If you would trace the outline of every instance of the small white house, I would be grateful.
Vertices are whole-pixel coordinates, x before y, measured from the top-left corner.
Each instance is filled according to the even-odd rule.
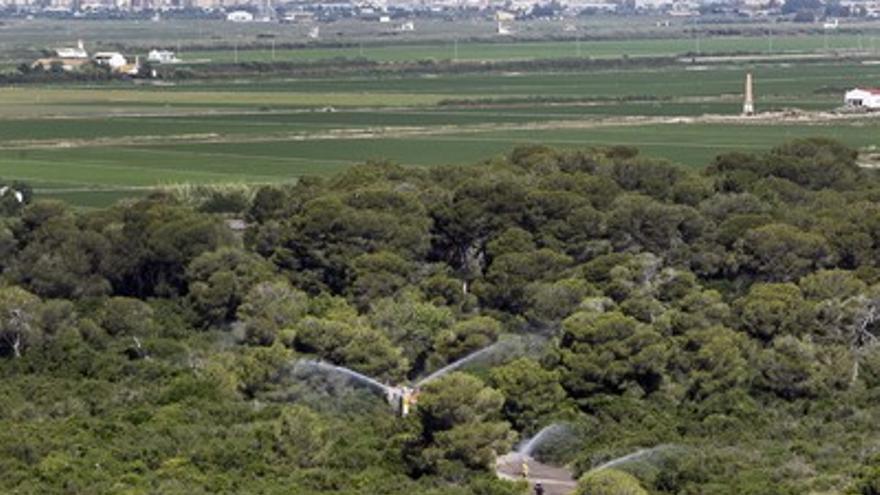
[[[880,110],[880,88],[857,88],[845,93],[845,104],[847,107],[858,108],[862,108],[872,110]]]
[[[173,51],[166,50],[162,50],[152,49],[148,54],[147,60],[152,63],[165,64],[170,64],[179,63],[181,60],[177,57]]]
[[[88,52],[84,48],[83,40],[79,40],[77,46],[78,47],[69,47],[57,48],[55,51],[58,58],[67,59],[88,59]]]
[[[251,12],[243,11],[239,10],[228,13],[226,17],[227,21],[236,22],[250,22],[254,21],[254,16]]]
[[[98,65],[109,66],[112,70],[116,71],[127,65],[127,60],[121,53],[115,52],[96,52],[93,57],[93,61]]]

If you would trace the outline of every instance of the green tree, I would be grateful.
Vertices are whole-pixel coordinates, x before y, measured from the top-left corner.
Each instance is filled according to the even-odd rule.
[[[41,340],[43,333],[38,317],[41,304],[40,298],[18,287],[0,287],[0,355],[11,356],[20,358],[28,347],[37,343]]]
[[[805,300],[800,290],[796,285],[789,283],[783,284],[756,284],[751,287],[748,294],[735,302],[734,306],[740,320],[742,328],[753,336],[768,342],[778,335],[802,335],[810,333],[814,326],[815,316],[812,305]]]
[[[237,311],[237,317],[243,326],[245,342],[256,345],[272,345],[281,330],[291,329],[310,311],[310,300],[305,293],[293,287],[286,281],[279,280],[256,283],[247,293]]]
[[[137,299],[124,297],[114,297],[106,300],[101,309],[99,323],[111,336],[142,337],[150,336],[155,332],[154,310],[147,304]]]
[[[660,335],[650,327],[617,312],[611,312],[597,315],[583,312],[578,312],[563,321],[563,332],[560,344],[560,354],[563,371],[563,385],[574,398],[584,398],[595,393],[621,393],[628,388],[635,387],[647,394],[656,391],[661,384],[669,353],[668,345]]]
[[[565,413],[570,405],[565,392],[560,383],[560,377],[558,372],[546,369],[532,359],[521,358],[502,366],[492,369],[490,376],[490,384],[504,395],[505,399],[503,410],[504,416],[517,430],[534,432],[550,418]]]
[[[272,265],[257,255],[233,248],[225,247],[201,254],[188,265],[186,276],[189,286],[189,299],[205,325],[218,325],[228,322],[233,318],[238,307],[249,290],[258,283],[270,279],[274,271]]]
[[[458,471],[459,466],[467,469],[488,470],[492,468],[496,454],[509,451],[515,437],[508,424],[499,420],[504,398],[500,392],[487,387],[477,378],[461,373],[452,373],[423,386],[420,396],[418,410],[423,429],[421,458],[427,470],[448,475]]]
[[[612,469],[604,469],[588,473],[579,480],[576,495],[648,495],[648,493],[641,485],[635,477],[623,471]]]
[[[396,297],[379,299],[372,304],[368,317],[373,326],[380,331],[396,346],[401,348],[404,356],[416,372],[422,371],[437,339],[452,327],[455,317],[449,308],[423,301],[417,291],[405,290]]]
[[[80,227],[74,214],[65,205],[47,201],[39,201],[28,206],[22,213],[22,222],[24,230],[19,233],[19,240],[25,243],[12,264],[11,273],[13,278],[33,292],[44,297],[80,298],[105,295],[111,290],[108,281],[101,273],[100,266],[109,248],[107,240],[100,233]]]
[[[331,362],[345,366],[384,380],[400,380],[404,374],[408,364],[401,351],[381,332],[358,320],[350,321],[329,320],[312,317],[306,317],[296,326],[294,343],[297,350],[308,353],[314,353]]]
[[[826,240],[821,235],[805,232],[788,224],[771,224],[748,230],[738,245],[738,249],[742,253],[744,266],[766,280],[786,282],[796,280],[810,272],[830,264],[831,252]]]

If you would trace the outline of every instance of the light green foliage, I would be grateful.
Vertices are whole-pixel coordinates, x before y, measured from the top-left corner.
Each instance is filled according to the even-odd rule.
[[[122,297],[108,298],[104,303],[100,313],[100,324],[111,336],[140,337],[149,336],[155,332],[155,323],[153,319],[154,311],[149,305],[137,299]]]
[[[452,312],[447,308],[422,301],[418,293],[414,291],[406,291],[394,298],[377,299],[373,304],[369,314],[369,319],[373,326],[378,329],[395,345],[402,349],[404,357],[411,363],[418,366],[426,360],[435,343],[435,339],[441,339],[444,332],[448,332],[454,321]],[[454,339],[458,338],[458,333],[454,333]],[[448,346],[454,346],[454,342],[449,342]],[[442,352],[449,349],[438,349]]]
[[[579,482],[576,493],[579,495],[648,495],[648,492],[642,487],[637,479],[626,472],[613,469],[604,469],[595,472],[586,474]]]
[[[309,298],[305,293],[294,288],[286,281],[258,282],[248,291],[237,311],[237,316],[244,327],[244,340],[252,344],[269,345],[273,343],[279,331],[292,328],[309,310]]]
[[[768,341],[779,335],[803,335],[811,333],[815,317],[812,305],[805,300],[799,288],[795,284],[755,284],[746,296],[738,300],[735,304],[742,328],[755,337]]]
[[[850,363],[844,350],[840,349],[819,347],[815,344],[790,335],[774,338],[771,346],[760,354],[758,365],[761,375],[760,386],[770,390],[782,397],[788,399],[819,396],[832,388],[843,388],[848,384]]]
[[[540,428],[550,418],[569,412],[570,405],[565,392],[559,382],[559,376],[557,372],[545,369],[539,363],[527,358],[521,358],[510,363],[493,369],[490,375],[490,384],[504,395],[505,399],[503,410],[505,416],[518,430],[533,432]]]
[[[687,395],[693,399],[703,399],[741,387],[748,383],[752,373],[748,359],[756,351],[743,335],[725,327],[716,326],[689,332],[682,337],[680,347],[683,351],[674,356],[673,361],[682,374],[688,376]]]
[[[382,379],[400,379],[406,367],[407,363],[399,348],[393,346],[392,342],[381,332],[358,320],[350,321],[328,320],[308,316],[296,325],[295,344],[296,349],[302,352],[314,353],[334,363],[345,364],[357,370]]]
[[[327,425],[319,415],[305,407],[295,405],[283,409],[278,420],[273,426],[272,436],[275,443],[274,450],[289,463],[301,468],[313,468],[328,460],[328,440],[330,436]]]
[[[293,355],[279,344],[271,347],[259,347],[246,350],[235,363],[235,372],[239,389],[248,396],[252,396],[260,390],[265,388],[282,367],[286,366]]]
[[[627,389],[637,388],[647,394],[656,391],[662,381],[669,352],[668,345],[659,334],[649,327],[618,312],[599,314],[576,313],[563,322],[563,332],[560,347],[563,370],[563,382],[568,392],[574,397],[581,398],[597,392],[619,393]]]
[[[861,280],[859,280],[853,272],[841,270],[821,270],[803,277],[798,284],[807,299],[819,301],[830,299],[844,299],[858,295],[866,292],[868,286]]]
[[[187,279],[189,286],[189,296],[194,307],[206,325],[216,325],[230,321],[248,291],[257,283],[272,277],[273,269],[270,264],[257,255],[233,248],[226,247],[212,252],[205,253],[194,259],[187,268]]]
[[[408,284],[408,280],[414,268],[405,259],[398,255],[387,251],[365,254],[358,257],[353,261],[354,275],[354,280],[351,285],[351,292],[356,306],[362,309],[368,308],[371,302],[380,298],[393,296],[397,292]]]
[[[537,323],[545,325],[557,323],[571,314],[584,298],[597,294],[596,289],[584,280],[576,279],[564,279],[553,282],[537,283],[531,284],[526,288],[528,309],[525,313],[529,319]]]
[[[479,379],[460,373],[452,373],[426,385],[422,391],[418,409],[423,428],[423,443],[421,458],[427,469],[448,476],[458,471],[458,466],[487,470],[491,467],[495,455],[508,451],[512,445],[514,436],[508,424],[499,420],[504,398],[499,391],[486,387]]]
[[[20,357],[26,348],[39,342],[42,337],[42,329],[38,319],[41,302],[38,297],[18,287],[0,287],[0,347],[3,355],[8,356]]]
[[[489,345],[497,339],[502,330],[501,324],[493,318],[486,316],[480,316],[456,322],[451,328],[443,329],[435,333],[436,337],[433,342],[431,361],[436,361],[436,367],[455,360]]]

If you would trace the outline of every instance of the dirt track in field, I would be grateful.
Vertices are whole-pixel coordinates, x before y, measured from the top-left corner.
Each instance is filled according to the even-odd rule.
[[[209,133],[166,135],[151,135],[79,139],[12,140],[0,143],[0,150],[59,149],[90,147],[114,147],[168,144],[252,143],[261,142],[398,138],[487,133],[492,132],[523,131],[572,130],[632,126],[713,124],[720,125],[766,125],[779,124],[822,125],[847,122],[857,126],[880,122],[880,113],[867,114],[820,112],[779,112],[775,113],[764,113],[752,116],[726,115],[711,115],[674,117],[656,116],[626,116],[578,118],[528,123],[418,126],[389,126],[352,129],[348,128],[313,131],[267,133],[258,135]]]

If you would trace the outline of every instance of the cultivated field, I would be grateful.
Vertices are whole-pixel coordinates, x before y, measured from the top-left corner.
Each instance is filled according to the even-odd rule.
[[[361,75],[309,78],[273,76],[179,82],[172,84],[29,85],[0,88],[0,178],[30,181],[41,194],[67,199],[81,206],[101,205],[164,185],[183,183],[266,183],[294,181],[303,174],[328,174],[367,159],[387,159],[413,166],[477,162],[529,142],[571,147],[627,145],[686,166],[702,167],[721,152],[762,150],[789,138],[830,135],[856,147],[880,146],[880,120],[872,117],[842,120],[816,114],[838,108],[846,88],[880,85],[880,65],[874,65],[870,54],[828,61],[689,61],[666,67],[586,71],[376,76]],[[770,37],[639,39],[500,43],[480,41],[458,43],[458,58],[489,60],[567,57],[577,53],[589,57],[682,54],[697,47],[706,55],[740,52],[768,52]],[[773,50],[803,53],[839,48],[870,50],[871,36],[863,34],[809,35],[785,32],[773,38]],[[454,42],[439,40],[423,44],[366,44],[363,56],[385,61],[449,58]],[[744,72],[754,72],[760,112],[790,112],[771,119],[730,120],[739,113]],[[314,48],[275,50],[275,57],[300,60],[359,55],[360,47]],[[229,50],[206,50],[197,56],[228,61]],[[239,57],[257,60],[272,54],[264,50],[239,50]]]

